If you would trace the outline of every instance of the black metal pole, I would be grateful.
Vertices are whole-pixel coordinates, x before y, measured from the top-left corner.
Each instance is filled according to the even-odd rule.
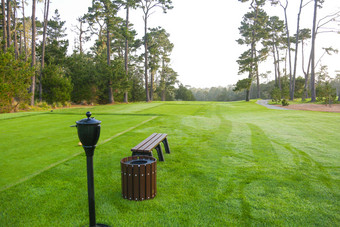
[[[101,224],[97,224],[95,214],[95,203],[94,184],[93,161],[94,151],[96,147],[96,144],[99,138],[100,134],[100,125],[101,121],[91,118],[91,112],[86,112],[87,119],[83,119],[79,121],[76,121],[77,125],[76,125],[80,142],[82,143],[87,157],[87,173],[88,195],[89,219],[90,223],[90,227],[94,227],[99,226],[103,227],[109,225]]]
[[[90,227],[95,227],[96,225],[95,208],[95,204],[94,185],[93,164],[93,156],[87,156],[87,173],[88,191],[88,197],[89,209],[89,213]]]

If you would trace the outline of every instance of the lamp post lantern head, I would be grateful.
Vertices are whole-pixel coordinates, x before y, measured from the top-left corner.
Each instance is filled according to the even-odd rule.
[[[76,122],[77,126],[76,124],[79,139],[81,142],[85,151],[87,156],[93,156],[94,150],[98,141],[100,134],[100,130],[101,126],[100,125],[101,121],[95,119],[90,117],[91,116],[91,112],[87,112],[86,114],[87,118],[77,121]]]

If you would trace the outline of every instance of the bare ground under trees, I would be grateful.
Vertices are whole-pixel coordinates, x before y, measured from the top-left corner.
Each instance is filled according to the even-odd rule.
[[[275,106],[282,107],[287,109],[296,110],[301,110],[314,111],[329,112],[333,112],[340,113],[340,104],[324,105],[326,104],[291,104],[288,106],[275,105]]]
[[[333,112],[340,113],[340,104],[333,104],[329,105],[321,104],[313,104],[309,103],[301,104],[291,104],[288,106],[276,105],[272,105],[268,104],[268,101],[270,100],[259,100],[258,99],[257,104],[262,105],[266,107],[271,109],[275,109],[300,110],[312,111],[329,112]]]

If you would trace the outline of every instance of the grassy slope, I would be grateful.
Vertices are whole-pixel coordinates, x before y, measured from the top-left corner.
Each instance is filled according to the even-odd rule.
[[[229,103],[171,102],[163,103],[120,105],[95,107],[91,110],[96,118],[102,121],[102,134],[94,158],[97,222],[113,225],[192,225],[318,225],[333,226],[340,225],[340,178],[339,133],[340,114],[299,111],[287,111],[269,110],[253,103],[235,102]],[[0,192],[0,226],[80,226],[88,223],[85,154],[81,154],[49,169],[31,179]],[[81,151],[81,147],[77,147],[76,129],[67,127],[83,117],[84,109],[62,110],[46,114],[0,120],[0,127],[2,142],[0,146],[1,154],[0,189]],[[130,155],[130,148],[153,132],[165,132],[169,134],[169,142],[172,153],[165,156],[165,163],[158,163],[157,181],[158,193],[155,199],[141,202],[128,201],[121,198],[121,182],[119,162],[121,158]],[[105,143],[103,141],[146,120],[150,119],[156,115],[160,116]]]

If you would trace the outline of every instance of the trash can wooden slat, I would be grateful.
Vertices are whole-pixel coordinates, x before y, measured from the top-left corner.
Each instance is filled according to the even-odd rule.
[[[145,191],[146,183],[146,179],[145,175],[146,169],[145,165],[141,165],[140,168],[140,199],[143,200],[145,199],[145,195],[146,195]]]
[[[133,179],[132,174],[133,174],[132,170],[132,166],[130,165],[126,166],[128,167],[128,198],[131,200],[133,197],[133,181],[132,181]]]

